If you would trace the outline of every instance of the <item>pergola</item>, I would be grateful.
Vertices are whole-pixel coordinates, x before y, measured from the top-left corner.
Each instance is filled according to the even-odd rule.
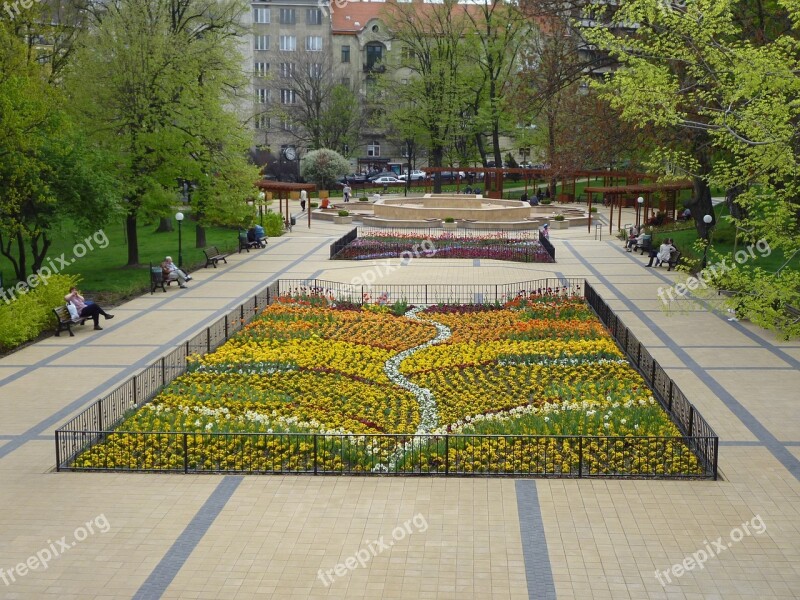
[[[620,180],[624,180],[626,184],[638,184],[640,180],[652,179],[656,177],[645,173],[635,172],[600,170],[572,170],[533,168],[453,167],[422,167],[423,172],[432,175],[438,172],[446,172],[483,173],[484,177],[483,183],[486,197],[502,198],[504,183],[504,179],[517,174],[524,181],[525,193],[528,193],[529,182],[533,182],[534,189],[537,181],[547,182],[554,179],[561,182],[562,198],[564,202],[574,200],[577,181],[582,178],[593,179],[603,179],[603,186],[612,186]],[[462,178],[456,178],[457,192],[461,189]],[[428,190],[428,179],[425,183],[426,193]]]
[[[270,194],[277,197],[279,201],[279,211],[284,221],[285,225],[288,225],[291,219],[289,204],[290,195],[293,193],[299,194],[301,191],[312,192],[316,191],[316,185],[276,181],[258,180],[255,185],[266,194]],[[308,221],[308,227],[311,228],[311,220],[310,199],[307,207]],[[284,211],[284,199],[286,200],[285,205],[285,214]]]
[[[618,213],[618,224],[621,225],[621,211],[624,205],[628,206],[632,205],[636,207],[637,221],[637,227],[639,223],[639,210],[643,208],[643,219],[652,208],[652,194],[659,192],[664,192],[666,196],[665,200],[657,207],[673,220],[676,219],[676,205],[678,193],[682,190],[693,189],[693,184],[689,181],[681,181],[679,182],[632,185],[587,187],[583,190],[587,195],[587,200],[589,216],[588,228],[591,233],[591,208],[593,194],[602,194],[604,204],[610,205],[609,233],[613,235],[614,208],[617,207]],[[642,197],[644,206],[640,207],[637,201],[638,197]]]

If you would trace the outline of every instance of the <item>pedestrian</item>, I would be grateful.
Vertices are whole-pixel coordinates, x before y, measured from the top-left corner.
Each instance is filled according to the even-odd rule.
[[[85,300],[76,287],[71,287],[69,293],[64,297],[69,309],[71,306],[70,315],[74,318],[79,317],[92,318],[94,323],[94,330],[103,330],[99,325],[99,316],[102,315],[107,320],[114,318],[114,315],[107,313],[98,305],[91,301]],[[77,313],[76,317],[72,315],[73,310]]]
[[[300,201],[301,211],[305,212],[306,208],[307,198],[308,198],[306,190],[302,190],[300,193]]]
[[[348,202],[350,201],[351,191],[352,191],[348,183],[346,181],[343,190],[344,202]]]

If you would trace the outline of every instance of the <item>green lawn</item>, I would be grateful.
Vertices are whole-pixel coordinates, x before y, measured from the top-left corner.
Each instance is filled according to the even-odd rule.
[[[104,248],[99,248],[106,243],[102,235],[97,236],[97,241],[92,242],[95,247],[61,271],[67,274],[79,274],[82,278],[81,288],[86,294],[107,302],[116,302],[149,289],[149,263],[160,264],[166,255],[171,255],[174,261],[178,263],[178,232],[155,233],[158,222],[140,224],[138,230],[140,266],[135,268],[127,267],[127,245],[124,227],[121,223],[108,225],[102,229],[109,244]],[[205,265],[205,259],[202,250],[195,248],[195,223],[185,220],[183,226],[183,268],[190,271]],[[58,265],[56,258],[63,252],[65,260],[71,261],[76,243],[84,241],[85,236],[75,236],[67,225],[57,232],[48,256]],[[211,227],[206,229],[206,240],[209,245],[214,245],[225,251],[236,251],[238,236],[236,229]],[[13,268],[5,257],[0,256],[0,270],[3,274],[4,286],[8,287],[13,284]]]

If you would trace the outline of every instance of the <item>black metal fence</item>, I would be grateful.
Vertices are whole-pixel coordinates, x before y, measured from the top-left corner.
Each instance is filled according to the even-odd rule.
[[[686,442],[704,463],[704,467],[717,479],[718,453],[718,437],[712,428],[689,401],[680,389],[648,351],[597,293],[592,286],[585,283],[585,297],[589,305],[609,330],[634,366],[640,373],[656,398],[685,437]]]
[[[330,245],[330,258],[332,259],[348,245],[354,240],[358,237],[358,228],[355,228],[340,238]]]
[[[383,474],[415,475],[671,478],[717,478],[718,437],[677,387],[590,286],[580,279],[552,279],[484,286],[433,284],[383,286],[377,297],[373,289],[322,280],[279,280],[145,369],[55,431],[56,470],[209,473]],[[160,390],[186,370],[188,356],[212,352],[279,296],[305,294],[358,303],[404,301],[414,304],[503,302],[522,295],[554,295],[573,296],[583,294],[648,382],[657,397],[684,435],[678,438],[646,437],[535,436],[507,435],[389,435],[181,432],[129,432],[115,429],[123,419],[155,397]],[[107,462],[113,452],[102,452],[100,444],[128,457],[126,464]]]
[[[540,229],[538,232],[539,241],[545,249],[551,258],[554,263],[556,261],[555,256],[555,249],[550,241],[548,236]]]
[[[502,303],[520,296],[540,295],[579,296],[583,294],[584,279],[574,278],[550,278],[506,284],[405,284],[400,285],[375,283],[362,285],[313,279],[283,279],[279,281],[278,291],[281,296],[322,296],[332,301],[349,302],[357,304],[390,304],[403,301],[413,305],[458,304],[481,304]]]

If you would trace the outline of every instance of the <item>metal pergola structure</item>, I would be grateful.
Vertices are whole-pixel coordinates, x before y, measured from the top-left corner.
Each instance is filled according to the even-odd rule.
[[[654,209],[653,202],[653,194],[661,192],[665,193],[665,201],[657,207],[668,215],[672,220],[676,220],[676,210],[677,196],[681,190],[694,189],[691,181],[680,181],[678,182],[631,185],[586,187],[584,191],[587,195],[587,201],[589,216],[588,229],[591,233],[591,213],[592,198],[594,194],[602,195],[604,204],[610,205],[609,234],[613,234],[614,211],[617,207],[618,215],[618,225],[621,225],[621,211],[624,205],[631,204],[636,207],[637,227],[640,220],[640,208],[643,213],[642,219],[644,223],[649,210]],[[641,207],[637,201],[638,197],[642,197],[644,201]]]
[[[299,193],[303,191],[310,192],[316,191],[316,185],[276,181],[260,180],[254,185],[266,194],[272,194],[273,197],[277,196],[279,203],[279,211],[286,226],[288,226],[291,220],[289,205],[290,194],[294,192]],[[311,228],[311,221],[310,198],[306,210],[308,217],[308,227]],[[284,211],[284,198],[285,200],[285,214]]]

